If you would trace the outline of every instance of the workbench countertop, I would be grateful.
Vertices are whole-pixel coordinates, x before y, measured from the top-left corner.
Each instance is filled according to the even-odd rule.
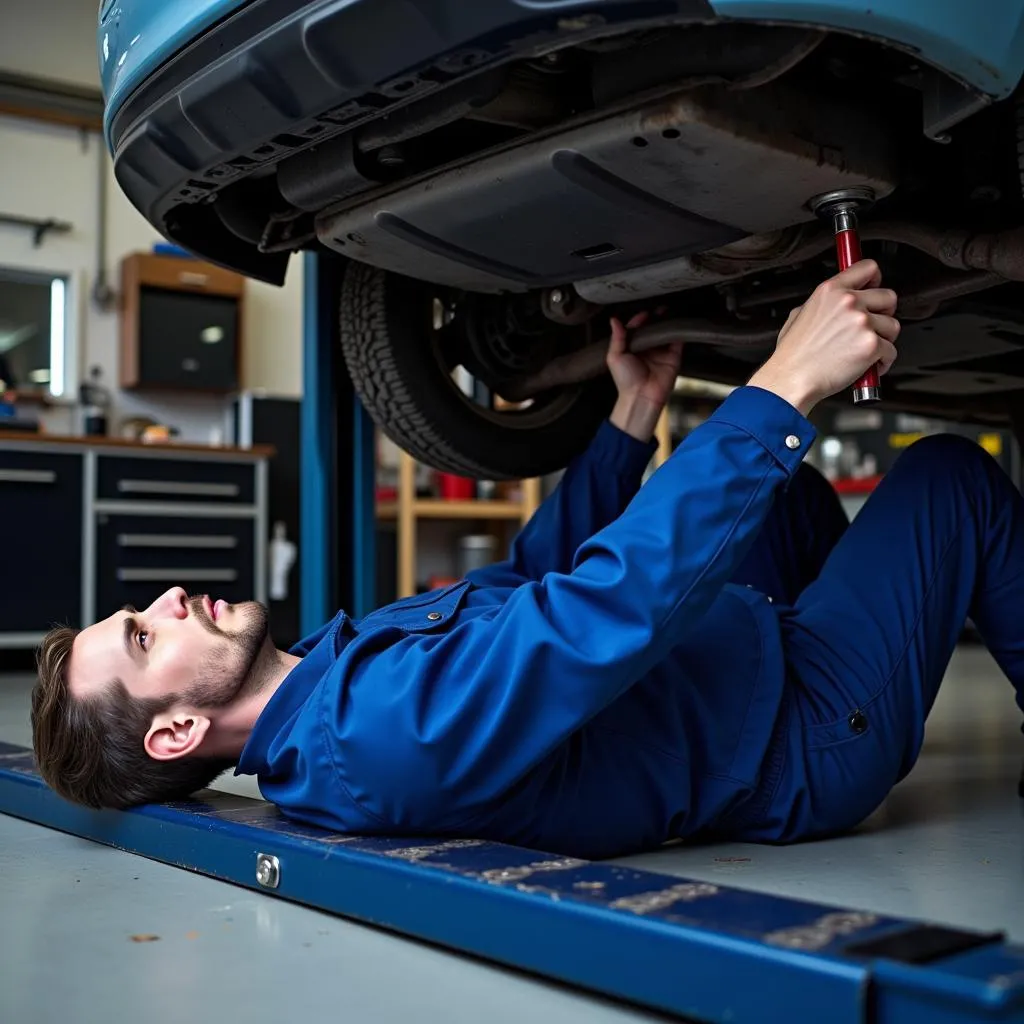
[[[132,452],[151,454],[165,453],[169,455],[186,454],[219,455],[228,458],[271,458],[275,453],[275,447],[266,445],[256,445],[246,448],[223,445],[205,445],[197,443],[159,442],[150,443],[108,436],[86,436],[10,431],[0,430],[0,450],[9,445],[22,447],[26,444],[67,447],[72,446],[95,449],[108,448],[128,453]]]

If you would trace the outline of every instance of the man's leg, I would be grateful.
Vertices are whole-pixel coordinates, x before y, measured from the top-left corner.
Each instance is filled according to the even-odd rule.
[[[734,583],[750,586],[784,605],[794,605],[801,592],[818,576],[830,553],[849,525],[849,521],[833,488],[819,472],[805,463],[794,476],[788,488],[780,493],[758,537],[732,579]]]
[[[781,615],[794,699],[786,738],[788,762],[767,815],[746,837],[785,840],[849,829],[870,814],[914,764],[923,741],[924,725],[968,614],[1000,666],[1016,688],[1018,704],[1024,709],[1024,500],[997,463],[977,445],[958,436],[939,436],[923,440],[906,452],[864,507],[828,559],[818,579],[803,592],[794,609]]]

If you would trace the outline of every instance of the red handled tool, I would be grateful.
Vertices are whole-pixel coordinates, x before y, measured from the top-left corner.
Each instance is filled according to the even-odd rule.
[[[809,207],[820,217],[831,219],[834,233],[839,270],[843,271],[862,259],[856,213],[872,204],[876,198],[870,188],[846,188],[823,194],[812,200]],[[881,397],[878,370],[873,367],[853,385],[853,399],[855,403],[879,401]]]

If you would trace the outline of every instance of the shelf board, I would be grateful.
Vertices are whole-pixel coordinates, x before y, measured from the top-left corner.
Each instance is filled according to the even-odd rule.
[[[519,502],[498,500],[469,500],[417,499],[413,504],[413,513],[417,518],[454,519],[518,520],[522,518],[523,508]],[[382,502],[377,505],[377,517],[384,519],[395,519],[398,515],[398,506],[396,502]]]

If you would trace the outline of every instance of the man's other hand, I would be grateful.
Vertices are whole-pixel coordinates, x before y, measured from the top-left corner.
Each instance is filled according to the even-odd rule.
[[[624,327],[618,318],[611,318],[611,338],[606,361],[618,391],[619,396],[611,416],[611,423],[639,440],[646,441],[653,435],[659,417],[671,393],[679,372],[683,345],[681,341],[639,353],[628,352],[628,332],[642,326],[648,318],[647,312],[635,315]]]
[[[897,357],[895,343],[900,331],[900,322],[894,318],[898,300],[894,291],[881,288],[881,273],[874,260],[863,260],[819,285],[804,305],[793,312],[780,332],[775,352],[748,383],[771,391],[788,401],[806,416],[819,401],[850,386],[876,364],[880,375],[886,374]]]

